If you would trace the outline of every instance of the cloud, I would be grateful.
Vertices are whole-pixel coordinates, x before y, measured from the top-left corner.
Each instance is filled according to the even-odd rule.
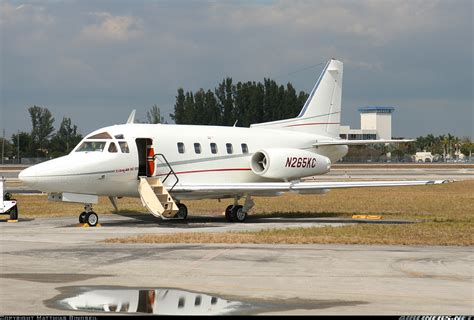
[[[439,9],[439,1],[386,1],[370,0],[356,2],[340,1],[281,1],[266,5],[253,5],[243,6],[238,3],[233,5],[226,2],[218,2],[213,5],[210,23],[223,25],[235,30],[249,30],[269,27],[280,31],[295,32],[318,35],[322,33],[355,37],[360,40],[365,40],[374,45],[382,45],[399,36],[414,31],[420,32],[439,27],[437,22],[445,20],[446,15]],[[451,22],[456,21],[451,17]]]
[[[7,26],[26,24],[43,25],[49,25],[53,24],[55,20],[54,17],[47,13],[44,7],[35,5],[27,4],[21,4],[17,6],[14,6],[7,2],[0,2],[0,25]]]
[[[132,16],[115,16],[107,12],[93,12],[89,14],[96,17],[99,21],[99,23],[88,25],[82,28],[81,35],[86,39],[90,39],[96,41],[110,40],[111,41],[126,41],[135,38],[140,37],[143,33],[140,19]]]

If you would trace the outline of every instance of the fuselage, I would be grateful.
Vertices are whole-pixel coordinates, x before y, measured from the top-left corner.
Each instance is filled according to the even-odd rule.
[[[48,161],[28,168],[20,173],[20,179],[26,184],[44,192],[66,192],[107,196],[125,196],[138,197],[138,177],[144,175],[166,177],[171,170],[164,158],[169,162],[179,179],[179,183],[187,184],[198,183],[224,183],[233,182],[238,183],[276,181],[256,175],[250,168],[251,157],[257,151],[270,148],[288,148],[308,151],[327,157],[333,163],[343,157],[347,152],[347,145],[313,147],[316,140],[331,138],[306,133],[270,129],[185,125],[147,124],[122,124],[98,129],[85,137],[69,155]],[[164,183],[171,187],[177,180],[171,174]],[[155,160],[149,157],[161,153]],[[152,170],[150,161],[154,161]]]

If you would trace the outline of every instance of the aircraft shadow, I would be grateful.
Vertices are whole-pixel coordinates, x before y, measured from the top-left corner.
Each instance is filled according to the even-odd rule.
[[[127,227],[133,226],[142,227],[155,227],[157,226],[171,228],[201,228],[213,226],[218,227],[223,227],[226,221],[224,217],[200,216],[190,216],[184,220],[165,220],[155,217],[150,214],[125,213],[119,212],[113,214],[128,218],[127,220],[105,220],[105,217],[101,223],[102,226],[114,226],[118,227],[122,226]],[[212,225],[212,223],[221,223],[221,225]]]
[[[224,216],[190,216],[185,220],[162,220],[149,214],[143,214],[119,212],[114,214],[130,219],[122,220],[106,220],[106,218],[101,221],[101,225],[105,227],[122,227],[129,227],[133,226],[140,227],[154,227],[158,226],[168,228],[193,228],[224,227],[229,225]],[[415,221],[397,220],[372,220],[354,219],[343,217],[338,218],[336,217],[290,217],[286,216],[282,217],[278,217],[248,216],[246,221],[242,225],[249,223],[256,224],[280,224],[283,226],[288,223],[307,224],[313,224],[317,223],[326,224],[410,224]]]

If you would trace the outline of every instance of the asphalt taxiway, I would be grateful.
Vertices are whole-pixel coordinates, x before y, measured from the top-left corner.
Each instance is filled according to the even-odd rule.
[[[170,288],[201,293],[261,307],[246,313],[275,314],[473,314],[473,274],[474,256],[472,247],[361,246],[357,245],[286,245],[118,244],[103,243],[104,239],[150,233],[248,231],[274,227],[340,225],[348,222],[335,219],[250,219],[246,224],[228,224],[221,218],[200,217],[186,222],[155,222],[144,216],[101,215],[101,228],[77,228],[76,217],[48,218],[25,220],[15,224],[0,222],[0,305],[2,314],[88,314],[64,309],[57,301],[73,296],[85,288],[106,288],[112,286],[123,289],[138,288]]]

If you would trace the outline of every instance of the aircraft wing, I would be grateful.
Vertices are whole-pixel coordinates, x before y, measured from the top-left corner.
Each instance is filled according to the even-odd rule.
[[[174,193],[198,193],[221,194],[236,194],[267,195],[276,194],[284,192],[309,193],[318,193],[330,189],[349,188],[372,187],[386,187],[409,186],[428,185],[441,184],[449,182],[448,180],[401,180],[399,181],[365,181],[321,182],[306,182],[248,183],[205,184],[180,184],[175,186],[172,191]]]
[[[335,139],[333,140],[324,140],[318,141],[312,145],[314,146],[312,147],[322,146],[345,145],[360,145],[375,144],[398,143],[403,143],[415,141],[412,139],[389,139],[367,140],[353,140],[339,139]]]

